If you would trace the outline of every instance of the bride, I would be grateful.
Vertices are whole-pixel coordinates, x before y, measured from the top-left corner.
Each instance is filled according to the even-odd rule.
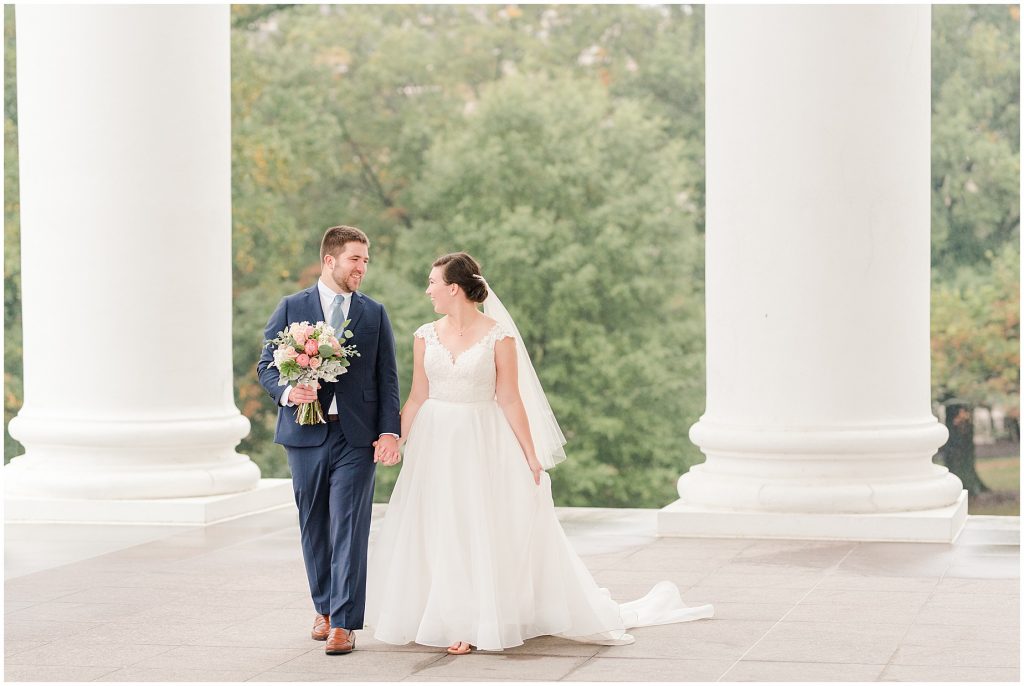
[[[569,543],[555,515],[547,469],[565,457],[562,437],[512,319],[482,277],[478,263],[466,252],[442,256],[433,263],[426,292],[442,319],[421,326],[414,334],[413,384],[400,418],[405,461],[368,561],[366,623],[378,640],[399,646],[410,642],[447,648],[451,654],[465,654],[476,648],[495,651],[517,646],[533,636],[552,635],[609,646],[633,643],[628,628],[711,617],[712,606],[685,607],[674,584],[660,581],[643,599],[618,605],[594,580]]]

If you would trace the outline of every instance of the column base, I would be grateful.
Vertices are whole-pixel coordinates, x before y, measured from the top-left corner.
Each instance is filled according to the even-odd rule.
[[[259,484],[252,490],[222,495],[182,498],[124,499],[119,500],[34,498],[9,495],[5,497],[5,520],[9,522],[137,524],[200,525],[213,524],[237,517],[286,506],[295,507],[291,479],[277,478],[273,479],[260,479]]]
[[[10,434],[25,446],[25,454],[14,458],[3,469],[5,494],[24,498],[95,499],[151,499],[190,498],[245,492],[255,488],[260,479],[260,469],[248,457],[234,452],[238,442],[250,432],[250,421],[236,410],[220,416],[204,416],[181,419],[128,419],[69,418],[58,414],[23,409],[9,423]]]
[[[834,540],[927,542],[952,543],[963,528],[967,515],[967,491],[963,490],[955,503],[941,508],[917,511],[850,514],[763,512],[721,509],[686,504],[678,500],[658,511],[658,536]]]

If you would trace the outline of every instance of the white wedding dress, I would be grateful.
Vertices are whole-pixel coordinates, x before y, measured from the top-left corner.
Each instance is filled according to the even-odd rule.
[[[554,511],[549,474],[543,471],[539,487],[534,481],[518,441],[495,399],[494,343],[514,334],[500,324],[456,358],[439,342],[433,322],[420,327],[414,335],[425,340],[424,368],[429,382],[429,398],[421,406],[408,435],[403,466],[368,560],[366,626],[378,640],[399,646],[412,642],[441,648],[462,640],[487,651],[518,646],[531,637],[550,635],[611,646],[633,643],[629,628],[712,617],[713,606],[685,607],[674,584],[660,581],[643,599],[619,605],[597,584],[568,541]]]

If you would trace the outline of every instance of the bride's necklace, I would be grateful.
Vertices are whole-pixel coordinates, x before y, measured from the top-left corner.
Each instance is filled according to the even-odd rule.
[[[463,337],[464,332],[471,328],[475,325],[476,321],[476,320],[467,325],[460,328],[456,327],[457,329],[457,334],[459,337]]]

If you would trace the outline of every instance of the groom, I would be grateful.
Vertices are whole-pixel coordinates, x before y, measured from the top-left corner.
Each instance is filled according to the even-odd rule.
[[[376,464],[395,465],[399,458],[397,441],[400,430],[398,381],[393,332],[384,307],[358,291],[369,262],[369,239],[360,229],[339,225],[326,230],[320,248],[321,275],[316,285],[282,299],[266,325],[265,339],[271,339],[292,323],[326,321],[337,329],[347,319],[354,336],[345,343],[356,346],[358,355],[337,382],[315,386],[280,386],[271,348],[264,349],[257,367],[260,382],[279,407],[274,441],[286,449],[299,516],[302,551],[316,616],[311,637],[326,641],[326,654],[344,654],[354,650],[355,629],[362,629],[364,618],[367,548]],[[295,423],[296,405],[318,399],[324,409],[327,423],[305,426]]]

